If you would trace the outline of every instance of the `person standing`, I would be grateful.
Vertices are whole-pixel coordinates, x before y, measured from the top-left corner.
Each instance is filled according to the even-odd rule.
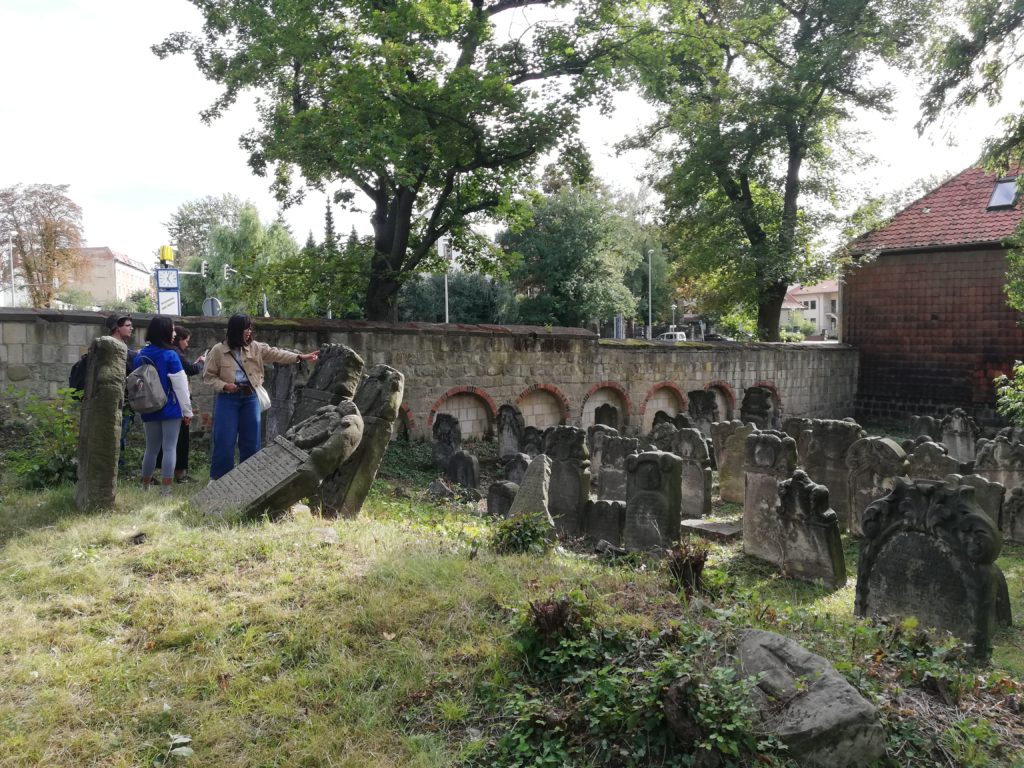
[[[174,346],[179,356],[185,375],[190,378],[202,373],[205,360],[205,354],[197,358],[195,362],[189,362],[186,355],[190,343],[191,331],[184,326],[175,324],[174,329]],[[179,431],[176,449],[176,456],[174,470],[174,478],[176,483],[184,483],[193,481],[188,475],[190,444],[190,429],[184,425]],[[162,449],[157,458],[156,467],[162,469]],[[191,398],[191,385],[189,381],[189,394]]]
[[[253,340],[252,318],[244,314],[233,314],[228,321],[226,338],[211,349],[204,368],[203,381],[215,390],[210,477],[214,481],[234,468],[235,449],[237,444],[240,464],[260,450],[261,408],[254,388],[263,385],[265,363],[297,364],[301,361],[316,361],[319,351],[303,354],[283,350]]]
[[[179,431],[183,424],[187,429],[193,414],[188,389],[187,377],[182,367],[179,355],[173,344],[174,328],[171,318],[165,315],[152,318],[147,329],[146,338],[147,345],[141,349],[134,359],[135,366],[142,365],[144,358],[153,363],[159,374],[161,383],[167,396],[167,403],[158,411],[142,415],[146,438],[146,446],[142,467],[142,487],[147,488],[152,484],[157,455],[162,449],[164,458],[162,469],[161,491],[165,496],[171,493],[175,465],[174,459]]]

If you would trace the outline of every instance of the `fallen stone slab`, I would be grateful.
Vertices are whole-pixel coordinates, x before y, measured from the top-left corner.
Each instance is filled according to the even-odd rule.
[[[691,534],[715,541],[730,541],[742,538],[743,527],[741,522],[712,522],[695,519],[683,519],[680,524],[680,531],[681,535]]]

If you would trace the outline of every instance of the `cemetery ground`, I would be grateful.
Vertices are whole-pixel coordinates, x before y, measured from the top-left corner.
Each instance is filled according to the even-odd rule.
[[[114,511],[89,516],[74,512],[72,485],[25,491],[7,471],[0,489],[0,766],[524,766],[793,765],[778,742],[751,720],[744,681],[735,679],[728,651],[739,630],[757,626],[792,637],[827,659],[880,710],[888,738],[888,766],[1024,766],[1024,630],[999,629],[990,666],[972,666],[960,645],[914,625],[873,623],[853,618],[857,544],[844,537],[849,583],[837,592],[780,577],[774,567],[743,557],[740,543],[711,544],[700,590],[687,594],[666,560],[598,556],[582,543],[545,551],[536,532],[488,521],[471,502],[431,502],[424,490],[433,478],[429,444],[394,442],[359,520],[324,520],[299,509],[280,521],[227,526],[201,520],[186,503],[198,486],[177,486],[170,500],[137,488],[130,470],[121,482]],[[669,729],[661,703],[668,685],[685,674],[695,681],[692,733]],[[1024,548],[1006,544],[998,561],[1007,578],[1015,617],[1024,617]],[[736,519],[739,507],[715,502],[715,515]],[[484,446],[474,446],[488,475],[495,473]],[[192,469],[200,477],[207,457],[197,450]],[[519,543],[532,551],[499,555]]]

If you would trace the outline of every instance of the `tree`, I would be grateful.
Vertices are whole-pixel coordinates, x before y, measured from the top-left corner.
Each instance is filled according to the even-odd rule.
[[[506,324],[516,321],[515,298],[510,285],[506,281],[487,275],[459,271],[451,273],[448,277],[449,307],[449,321],[453,323],[496,324]],[[403,321],[444,322],[444,275],[417,275],[404,284],[400,293],[399,306],[399,319]]]
[[[181,204],[165,225],[172,243],[176,249],[176,262],[180,268],[195,261],[208,258],[210,239],[213,231],[219,227],[233,227],[237,225],[242,208],[247,204],[232,194],[224,194],[219,197],[208,196]]]
[[[49,307],[63,283],[72,276],[77,265],[76,257],[83,240],[81,208],[67,195],[68,185],[33,184],[27,186],[17,185],[0,190],[0,238],[5,241],[11,238],[15,262],[20,264],[23,279],[34,307]],[[5,271],[5,277],[13,282],[14,276]]]
[[[564,9],[568,0],[381,0],[343,3],[318,0],[191,0],[206,16],[203,36],[175,33],[153,49],[159,57],[190,52],[202,74],[225,88],[203,117],[208,121],[220,116],[246,88],[261,91],[260,125],[242,139],[256,174],[272,174],[279,198],[292,201],[291,176],[295,167],[314,188],[345,183],[335,201],[350,202],[358,190],[371,201],[374,247],[364,306],[367,319],[394,320],[400,284],[420,267],[429,267],[435,243],[447,233],[467,259],[487,255],[469,227],[475,217],[485,212],[508,213],[515,193],[529,180],[536,158],[554,148],[575,131],[581,106],[602,92],[618,42],[613,22],[620,5],[616,0],[585,0],[576,14],[563,11],[524,27],[521,33],[500,40],[497,30],[521,21],[524,8]]]
[[[662,146],[659,156],[663,169],[656,187],[665,195],[668,221],[678,232],[708,238],[703,242],[689,241],[675,253],[700,265],[715,263],[714,280],[757,308],[759,337],[777,341],[780,310],[790,283],[813,278],[817,266],[812,235],[822,227],[818,211],[807,200],[830,202],[836,192],[843,124],[854,107],[887,111],[891,95],[888,88],[870,86],[866,73],[877,61],[909,66],[912,44],[929,20],[929,0],[806,0],[797,4],[781,0],[720,0],[696,5],[689,0],[661,0],[660,11],[642,45],[634,48],[643,91],[660,108],[657,121],[633,140],[634,145],[653,145],[662,137],[673,142]]]

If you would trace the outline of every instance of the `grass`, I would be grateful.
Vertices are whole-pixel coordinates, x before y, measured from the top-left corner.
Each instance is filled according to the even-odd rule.
[[[636,558],[607,563],[581,551],[559,550],[544,556],[496,556],[487,545],[492,525],[464,503],[434,504],[422,492],[431,478],[428,446],[395,444],[390,449],[360,520],[330,521],[299,513],[274,523],[219,526],[198,519],[184,502],[197,487],[177,486],[169,501],[123,481],[114,511],[93,515],[77,514],[69,486],[32,493],[1,485],[0,535],[0,766],[441,766],[486,764],[495,740],[513,723],[503,718],[504,693],[519,685],[526,670],[515,641],[524,605],[558,595],[583,592],[603,622],[644,636],[693,619],[710,628],[763,627],[787,634],[830,659],[882,712],[895,765],[1023,765],[1024,722],[1014,704],[1024,693],[1016,679],[1024,672],[1021,629],[999,631],[992,666],[978,670],[958,661],[950,643],[923,640],[911,627],[871,626],[852,617],[856,546],[847,547],[849,585],[835,592],[782,578],[771,568],[743,556],[739,545],[713,545],[708,563],[710,592],[689,601],[673,589],[659,563]],[[1015,616],[1024,616],[1024,550],[1007,546],[999,562],[1009,581]],[[925,673],[946,679],[955,701],[947,704],[922,689]],[[716,512],[735,515],[736,508],[722,505]]]

